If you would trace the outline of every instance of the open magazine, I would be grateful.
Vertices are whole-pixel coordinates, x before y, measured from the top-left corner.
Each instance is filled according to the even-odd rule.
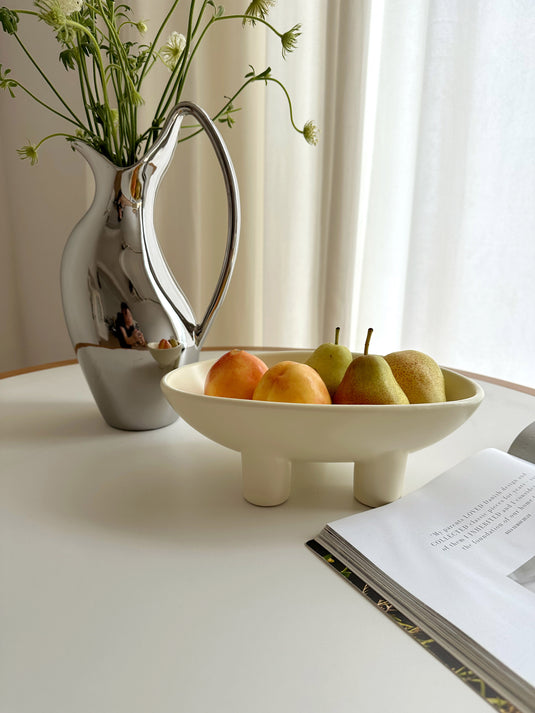
[[[495,449],[487,449],[472,456],[416,491],[393,503],[330,523],[307,545],[391,617],[399,625],[500,711],[531,713],[535,710],[535,464]]]

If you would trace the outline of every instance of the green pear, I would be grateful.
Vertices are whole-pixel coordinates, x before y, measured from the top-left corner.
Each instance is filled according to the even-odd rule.
[[[385,359],[391,368],[395,378],[407,396],[411,404],[421,403],[444,402],[446,398],[444,376],[440,367],[433,358],[422,352],[414,350],[405,350],[387,354]]]
[[[317,371],[324,382],[331,396],[333,396],[353,358],[351,351],[345,346],[339,344],[339,340],[340,326],[335,329],[335,339],[334,343],[324,343],[317,347],[306,363]]]
[[[349,365],[333,399],[333,404],[408,404],[409,400],[395,378],[391,368],[382,356],[367,354],[372,331],[370,327],[367,337],[363,355],[356,357]]]

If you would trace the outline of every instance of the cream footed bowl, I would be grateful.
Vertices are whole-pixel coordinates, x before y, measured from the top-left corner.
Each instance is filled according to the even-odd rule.
[[[366,505],[375,507],[397,499],[401,495],[408,453],[422,449],[442,439],[458,428],[474,413],[485,395],[476,381],[444,368],[447,401],[443,403],[400,405],[326,405],[279,403],[214,397],[203,395],[206,374],[216,359],[183,366],[167,373],[161,380],[162,391],[175,411],[196,430],[211,440],[241,453],[242,465],[243,496],[251,504],[263,506],[273,506],[286,502],[291,492],[291,461],[322,462],[354,462],[354,498]],[[313,351],[286,351],[255,352],[269,367],[282,360],[305,361]]]

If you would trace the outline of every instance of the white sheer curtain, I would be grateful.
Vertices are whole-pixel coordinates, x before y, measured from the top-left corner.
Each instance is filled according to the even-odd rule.
[[[354,275],[347,262],[354,261],[362,117],[362,85],[366,59],[370,4],[348,0],[295,0],[291,3],[279,2],[268,15],[271,23],[283,32],[301,21],[303,26],[298,49],[283,60],[280,43],[258,25],[254,31],[230,24],[211,39],[197,66],[189,88],[190,96],[213,113],[221,99],[221,88],[247,72],[249,62],[259,72],[269,66],[273,75],[282,79],[292,98],[295,121],[300,128],[311,118],[320,126],[320,144],[312,148],[291,128],[286,98],[277,86],[254,86],[236,102],[242,107],[235,127],[224,135],[234,161],[242,199],[242,224],[240,253],[228,296],[211,330],[207,344],[310,346],[333,335],[335,326],[347,327],[348,337],[351,324],[351,294]],[[178,148],[180,153],[190,156],[195,182],[187,182],[177,205],[177,221],[195,200],[195,239],[189,246],[175,241],[169,210],[162,211],[160,235],[176,275],[200,314],[216,281],[223,248],[226,205],[209,147],[202,143]],[[164,188],[164,205],[182,181],[176,172]],[[228,13],[244,8],[242,0],[224,3]],[[177,154],[174,171],[180,171],[182,158]]]
[[[269,19],[281,30],[303,22],[298,50],[283,61],[278,43],[262,31],[227,22],[207,40],[186,93],[212,113],[252,64],[258,72],[269,66],[285,82],[293,99],[297,124],[314,117],[321,127],[320,144],[313,149],[290,129],[284,97],[275,87],[255,86],[240,98],[237,126],[230,131],[222,130],[234,161],[241,189],[243,229],[238,262],[228,296],[213,326],[208,344],[310,346],[332,337],[337,324],[350,347],[360,349],[368,326],[376,328],[371,348],[378,352],[410,347],[430,352],[442,363],[532,385],[535,336],[530,317],[533,303],[535,143],[535,14],[531,3],[513,0],[296,0],[275,5]],[[63,323],[58,282],[59,260],[66,236],[86,206],[93,189],[81,160],[60,143],[43,149],[37,169],[19,161],[13,151],[27,140],[57,130],[56,122],[23,98],[12,101],[7,95],[0,97],[0,228],[1,232],[0,309],[4,338],[0,345],[0,370],[72,356]],[[218,274],[226,227],[224,190],[208,146],[197,140],[181,145],[158,200],[159,232],[170,262],[200,316]],[[136,0],[137,15],[156,20],[167,6],[166,0]],[[15,66],[14,52],[3,37],[0,59],[7,66]],[[227,13],[244,9],[246,1],[226,0]],[[49,65],[53,66],[55,47],[45,47]]]
[[[533,272],[535,265],[535,123],[535,12],[532,4],[517,0],[445,0],[393,2],[385,1],[382,21],[381,61],[378,74],[377,115],[365,236],[363,278],[354,295],[358,305],[355,321],[362,333],[367,324],[376,326],[375,348],[382,352],[393,346],[418,348],[435,355],[441,363],[535,386],[535,334],[531,316],[535,299]]]

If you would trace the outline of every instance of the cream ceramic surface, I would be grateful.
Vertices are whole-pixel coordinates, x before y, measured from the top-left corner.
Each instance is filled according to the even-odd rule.
[[[148,342],[147,346],[151,354],[158,364],[162,369],[177,368],[180,356],[180,355],[184,347],[180,343],[176,347],[172,347],[168,349],[159,349],[158,346],[159,342]]]
[[[403,405],[323,405],[278,403],[211,397],[203,394],[205,376],[216,359],[179,367],[162,377],[161,387],[170,404],[185,421],[207,438],[241,453],[242,463],[243,493],[246,500],[255,505],[271,506],[283,503],[291,495],[291,461],[328,462],[354,462],[354,497],[363,504],[375,507],[397,499],[401,494],[408,453],[422,449],[444,438],[463,424],[475,411],[484,397],[483,389],[474,380],[443,368],[448,401],[444,403]],[[303,350],[255,353],[269,366],[286,359],[304,362],[312,352]]]

